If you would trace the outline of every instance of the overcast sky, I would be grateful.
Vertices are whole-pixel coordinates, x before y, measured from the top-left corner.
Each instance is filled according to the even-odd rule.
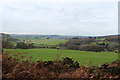
[[[8,1],[6,0],[2,2],[2,6],[0,6],[2,9],[0,16],[3,18],[1,18],[2,24],[2,32],[15,33],[32,33],[51,34],[57,34],[72,35],[89,36],[106,35],[117,34],[118,32],[118,4],[117,2],[113,2],[114,0],[110,0],[111,2],[88,2],[85,0],[85,2],[75,2],[71,1],[67,2],[54,2],[56,1],[47,2],[35,0],[26,1],[22,0],[21,1],[19,0],[18,1],[12,0]]]

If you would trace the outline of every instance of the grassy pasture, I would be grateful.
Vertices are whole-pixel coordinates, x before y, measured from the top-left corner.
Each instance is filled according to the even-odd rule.
[[[69,40],[59,39],[52,39],[40,38],[19,38],[21,41],[29,39],[27,40],[31,40],[30,44],[31,43],[39,44],[52,45],[58,45],[58,44],[67,42]]]
[[[105,38],[99,38],[95,39],[99,41],[100,40],[105,40]]]
[[[21,54],[22,56],[24,55],[27,57],[23,59],[27,59],[32,56],[33,61],[44,60],[53,60],[58,59],[57,55],[58,56],[62,57],[60,59],[63,57],[68,57],[66,56],[70,57],[74,58],[72,59],[79,62],[81,66],[82,65],[96,65],[101,64],[105,62],[108,62],[109,63],[113,61],[114,60],[118,59],[118,54],[110,52],[91,52],[85,51],[69,50],[53,49],[4,49],[5,51],[9,51],[13,54],[22,53],[29,53],[27,54]]]
[[[44,40],[39,40],[33,41],[33,43],[42,44],[53,45],[57,45],[61,43],[65,43],[67,40],[54,39],[42,39]]]

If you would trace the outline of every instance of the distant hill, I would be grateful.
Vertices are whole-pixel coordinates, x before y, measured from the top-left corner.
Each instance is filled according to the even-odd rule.
[[[69,39],[75,37],[81,38],[85,38],[87,36],[73,36],[61,35],[36,35],[32,34],[34,35],[21,34],[9,34],[12,36],[18,38],[18,37],[21,38],[19,37],[25,38],[23,37],[28,38],[43,38],[56,39]]]
[[[50,35],[36,34],[8,34],[10,35],[17,38],[43,38],[56,39],[66,39],[77,38],[75,37],[80,38],[92,37],[101,38],[105,38],[114,37],[118,37],[118,35],[112,35],[98,36],[77,36],[63,35]],[[119,36],[120,38],[120,35]]]

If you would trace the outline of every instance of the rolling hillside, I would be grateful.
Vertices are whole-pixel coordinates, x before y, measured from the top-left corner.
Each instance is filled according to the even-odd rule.
[[[63,57],[67,57],[65,56],[72,57],[76,62],[77,60],[80,64],[81,65],[96,65],[101,64],[107,62],[112,62],[114,60],[118,59],[118,55],[117,53],[107,52],[94,52],[82,51],[72,50],[68,50],[52,49],[5,49],[5,51],[11,51],[9,52],[13,54],[22,53],[29,53],[27,54],[21,54],[27,57],[23,59],[27,59],[32,56],[33,61],[44,60],[53,60],[58,59],[58,57],[62,58]]]

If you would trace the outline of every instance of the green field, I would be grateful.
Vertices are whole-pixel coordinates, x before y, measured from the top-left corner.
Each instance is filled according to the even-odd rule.
[[[58,55],[61,57],[66,57],[66,56],[74,58],[72,59],[76,61],[77,61],[81,64],[79,65],[96,65],[101,64],[105,62],[109,62],[108,63],[113,61],[114,60],[118,59],[118,55],[117,53],[107,52],[89,52],[85,51],[69,50],[53,49],[4,49],[5,51],[9,51],[13,54],[20,53],[29,53],[27,54],[22,54],[26,56],[25,60],[26,59],[27,59],[32,56],[33,61],[44,60],[52,60],[59,59],[55,56]]]
[[[52,39],[40,38],[19,38],[21,41],[29,39],[27,40],[31,40],[30,44],[31,43],[39,44],[52,45],[58,45],[58,44],[67,42],[69,40],[59,39]]]
[[[53,45],[57,45],[61,43],[65,43],[67,40],[54,39],[42,39],[44,40],[39,40],[33,41],[33,43],[42,44]]]

